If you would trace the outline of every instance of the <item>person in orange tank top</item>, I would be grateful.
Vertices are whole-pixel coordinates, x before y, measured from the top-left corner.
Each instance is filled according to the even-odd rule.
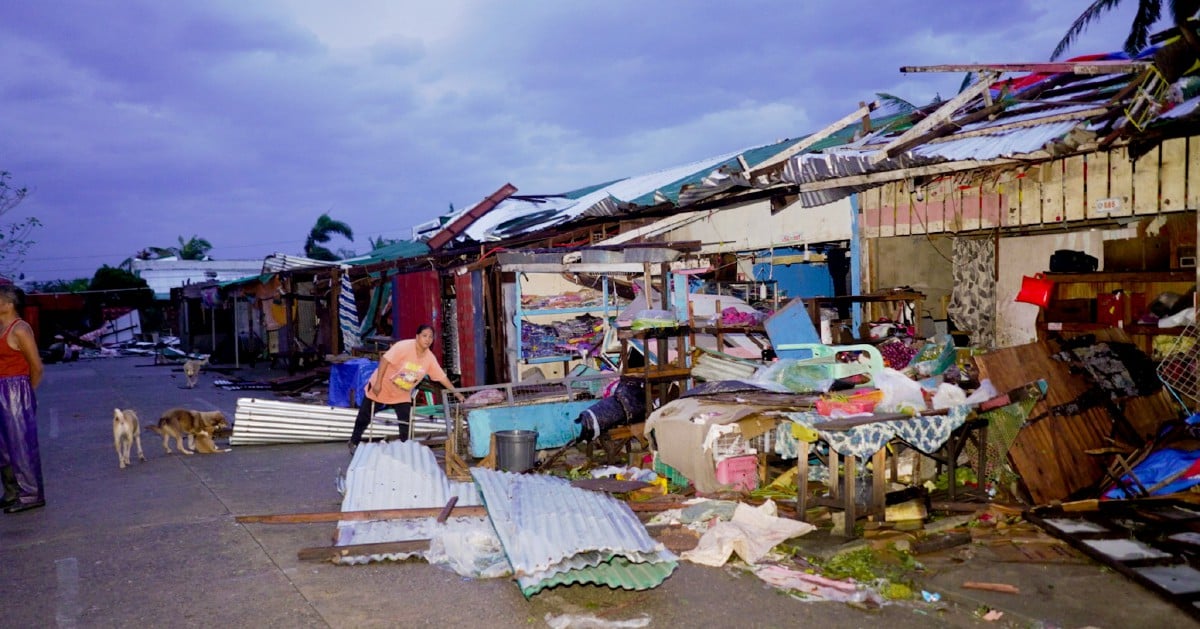
[[[43,366],[32,329],[19,315],[23,294],[13,285],[0,285],[0,398],[0,475],[4,490],[1,504],[5,513],[16,513],[45,506],[45,499],[36,421],[37,404],[34,391],[42,379]]]

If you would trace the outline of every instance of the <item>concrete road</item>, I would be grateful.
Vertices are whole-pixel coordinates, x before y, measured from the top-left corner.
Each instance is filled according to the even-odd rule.
[[[596,615],[613,622],[647,617],[652,627],[782,627],[802,625],[831,627],[1028,626],[1034,622],[1066,627],[1189,626],[1192,619],[1146,591],[1095,564],[1074,566],[947,562],[928,578],[928,587],[945,589],[948,598],[937,606],[915,601],[866,611],[841,604],[796,600],[733,568],[711,569],[684,563],[660,588],[642,592],[615,591],[597,586],[558,587],[525,599],[511,579],[471,580],[421,562],[344,566],[298,561],[298,549],[331,544],[332,524],[270,525],[235,523],[234,515],[337,510],[341,502],[334,481],[350,460],[344,443],[239,447],[226,454],[187,456],[164,454],[160,438],[146,431],[142,436],[147,459],[121,471],[112,443],[111,418],[113,407],[134,408],[146,425],[171,406],[223,411],[232,419],[237,397],[272,395],[263,391],[227,392],[212,386],[213,373],[205,373],[197,389],[184,389],[179,367],[153,366],[150,358],[129,357],[50,365],[39,393],[39,422],[48,507],[20,514],[0,515],[0,603],[4,627],[225,627],[546,627],[546,616]],[[954,592],[962,580],[1003,581],[1022,585],[1022,595]],[[1000,623],[985,622],[975,613],[982,604],[1007,611]],[[258,369],[256,377],[282,376]]]

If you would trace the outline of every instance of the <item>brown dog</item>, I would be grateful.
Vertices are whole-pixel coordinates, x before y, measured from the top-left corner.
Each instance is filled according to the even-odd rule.
[[[114,444],[119,460],[119,467],[123,469],[130,464],[131,448],[136,443],[139,460],[146,461],[140,440],[140,430],[138,418],[135,411],[131,409],[114,409],[113,418],[113,432]]]
[[[156,425],[146,427],[162,436],[164,448],[168,454],[172,452],[169,443],[173,437],[180,452],[188,455],[193,454],[197,436],[201,433],[205,433],[210,443],[212,433],[229,428],[228,421],[221,411],[198,411],[179,408],[167,410],[161,417]]]
[[[217,447],[210,433],[205,431],[197,432],[195,437],[194,452],[207,454],[216,453],[231,452],[229,448],[222,449]]]

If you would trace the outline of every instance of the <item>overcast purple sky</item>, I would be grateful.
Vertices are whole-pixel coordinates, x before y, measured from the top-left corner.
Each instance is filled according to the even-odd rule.
[[[455,207],[471,205],[509,181],[525,194],[560,192],[815,131],[883,91],[920,103],[956,92],[962,75],[901,75],[898,66],[962,62],[1043,61],[1087,0],[945,0],[924,2],[881,0],[711,2],[707,0],[525,2],[350,0],[335,3],[316,0],[62,0],[6,3],[0,23],[0,168],[32,194],[0,224],[31,214],[44,223],[21,270],[33,281],[90,277],[101,264],[116,265],[146,246],[170,246],[195,234],[211,241],[217,259],[257,259],[275,251],[299,255],[309,228],[323,211],[353,227],[355,242],[337,237],[330,248],[368,249],[368,237],[408,238],[412,227]],[[1069,55],[1119,49],[1130,21],[1130,6],[1096,23]]]

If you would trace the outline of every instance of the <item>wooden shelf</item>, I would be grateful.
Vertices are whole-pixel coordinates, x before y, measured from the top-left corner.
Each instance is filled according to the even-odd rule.
[[[1087,273],[1044,273],[1046,277],[1053,280],[1057,283],[1076,283],[1099,282],[1111,283],[1162,282],[1195,282],[1197,274],[1192,268],[1188,270],[1162,271],[1095,272]]]
[[[1164,271],[1133,271],[1078,273],[1046,273],[1045,277],[1054,282],[1049,306],[1039,314],[1036,326],[1042,339],[1046,332],[1084,333],[1117,327],[1108,322],[1103,323],[1088,321],[1056,322],[1047,318],[1075,314],[1070,306],[1065,310],[1056,310],[1056,306],[1071,302],[1092,301],[1093,315],[1099,317],[1097,310],[1105,304],[1100,298],[1122,289],[1126,297],[1121,300],[1124,323],[1122,330],[1134,344],[1148,354],[1153,354],[1153,337],[1161,335],[1179,335],[1183,329],[1178,327],[1162,328],[1156,326],[1133,323],[1147,311],[1151,302],[1159,295],[1168,291],[1182,294],[1197,282],[1194,269]],[[1080,307],[1076,303],[1075,312]]]

